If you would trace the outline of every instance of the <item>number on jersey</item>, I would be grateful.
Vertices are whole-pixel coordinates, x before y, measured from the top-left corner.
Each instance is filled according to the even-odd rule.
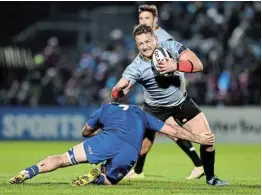
[[[120,104],[119,107],[123,107],[123,111],[124,109],[126,111],[129,107],[129,105]]]

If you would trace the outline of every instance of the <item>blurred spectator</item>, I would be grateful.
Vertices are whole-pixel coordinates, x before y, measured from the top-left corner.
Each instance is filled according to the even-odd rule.
[[[261,80],[261,42],[261,11],[261,2],[197,2],[165,2],[159,9],[159,24],[171,33],[176,40],[187,46],[196,53],[204,64],[204,71],[196,74],[186,74],[188,92],[198,104],[217,105],[231,105],[260,104]],[[98,45],[92,42],[88,42],[83,52],[77,60],[69,58],[60,45],[58,37],[51,37],[42,51],[37,51],[33,62],[40,65],[38,69],[30,70],[23,76],[11,72],[5,83],[0,90],[0,104],[39,106],[48,105],[62,105],[86,106],[92,103],[99,104],[110,101],[111,89],[116,83],[125,68],[135,57],[137,53],[131,33],[127,36],[119,27],[111,31],[107,42],[103,45]],[[143,91],[141,86],[136,85],[125,99],[125,103],[142,104],[143,100]]]

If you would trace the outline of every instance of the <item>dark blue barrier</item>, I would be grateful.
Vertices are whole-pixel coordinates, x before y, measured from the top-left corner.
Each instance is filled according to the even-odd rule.
[[[92,106],[93,107],[81,108],[0,108],[0,140],[77,140],[81,139],[81,131],[86,121],[89,117],[97,108]]]

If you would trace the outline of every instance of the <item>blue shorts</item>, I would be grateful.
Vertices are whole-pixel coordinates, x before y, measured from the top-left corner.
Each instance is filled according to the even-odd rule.
[[[96,137],[92,137],[84,141],[84,148],[86,153],[87,159],[90,164],[97,164],[103,162],[101,169],[104,174],[106,174],[107,179],[113,184],[117,183],[124,178],[127,173],[131,170],[137,160],[139,153],[136,148],[129,144],[119,139],[115,140],[111,140],[111,142],[107,144],[102,140]]]

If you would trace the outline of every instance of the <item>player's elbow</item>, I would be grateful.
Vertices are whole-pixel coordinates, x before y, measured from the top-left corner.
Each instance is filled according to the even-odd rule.
[[[87,125],[86,125],[85,126],[82,130],[82,136],[85,137],[89,137],[92,132],[90,127],[89,129]]]
[[[193,65],[194,63],[193,72],[200,72],[204,70],[204,68],[202,63],[198,58],[194,61]]]
[[[204,69],[204,67],[201,61],[199,59],[199,66],[198,71],[203,71]]]
[[[203,71],[204,68],[202,63],[201,61],[194,52],[190,51],[186,53],[186,55],[181,59],[185,58],[183,59],[188,59],[193,64],[193,68],[192,72],[198,72]]]
[[[89,135],[89,133],[87,131],[83,130],[82,133],[83,138],[84,137],[88,137]]]

